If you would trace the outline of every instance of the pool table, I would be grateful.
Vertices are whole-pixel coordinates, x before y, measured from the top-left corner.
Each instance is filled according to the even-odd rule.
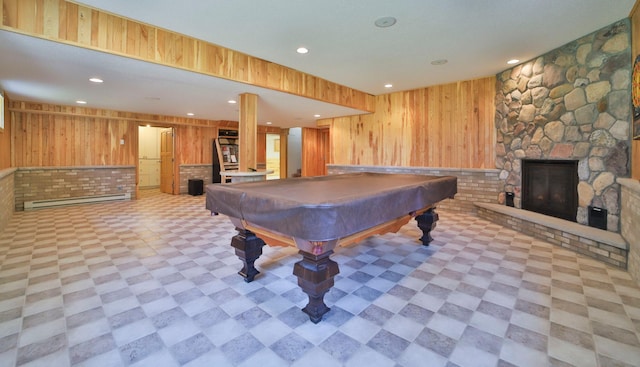
[[[457,191],[457,178],[452,176],[428,176],[422,175],[370,173],[357,173],[231,184],[211,184],[206,187],[206,208],[214,214],[223,214],[228,216],[238,232],[231,240],[231,244],[244,266],[238,273],[248,282],[252,281],[258,273],[254,264],[261,254],[265,243],[271,246],[296,246],[303,258],[294,265],[293,274],[298,277],[298,284],[309,297],[309,301],[303,311],[308,314],[312,322],[317,323],[329,309],[324,302],[324,295],[334,284],[334,276],[339,273],[338,263],[329,258],[336,246],[350,245],[373,235],[397,231],[412,218],[416,219],[418,227],[424,232],[421,239],[423,245],[428,245],[431,240],[430,232],[435,226],[438,217],[434,210],[437,203],[448,198],[453,198]]]

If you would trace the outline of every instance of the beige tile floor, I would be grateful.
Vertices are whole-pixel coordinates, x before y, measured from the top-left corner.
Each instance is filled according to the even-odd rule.
[[[472,216],[442,211],[432,246],[422,247],[417,240],[421,232],[410,222],[397,233],[373,237],[353,247],[338,249],[333,256],[341,268],[334,287],[325,299],[332,309],[320,324],[312,324],[300,309],[307,301],[291,271],[299,256],[294,248],[267,248],[256,264],[261,273],[253,283],[245,283],[236,273],[241,267],[229,243],[236,231],[225,216],[211,217],[204,207],[204,197],[163,195],[154,190],[143,191],[140,200],[59,208],[16,213],[4,232],[0,233],[0,366],[290,366],[581,366],[640,366],[640,289],[627,273]]]

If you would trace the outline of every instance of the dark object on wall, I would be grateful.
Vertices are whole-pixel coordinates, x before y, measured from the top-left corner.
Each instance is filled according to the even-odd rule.
[[[632,73],[632,94],[633,122],[632,135],[634,139],[640,139],[640,54],[635,57]]]
[[[220,137],[238,137],[238,131],[236,130],[228,130],[220,129],[218,135]]]
[[[514,207],[514,196],[515,196],[513,192],[506,192],[506,205],[510,207]]]
[[[602,208],[589,206],[588,209],[588,222],[589,226],[600,229],[607,230],[607,215],[608,211]]]
[[[193,196],[202,195],[203,195],[203,180],[201,179],[189,179],[188,182],[188,194]]]

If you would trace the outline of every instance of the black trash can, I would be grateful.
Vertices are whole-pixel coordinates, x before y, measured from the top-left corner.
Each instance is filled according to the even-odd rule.
[[[201,179],[189,179],[188,182],[188,194],[193,196],[202,195],[203,195],[203,180]]]
[[[514,200],[515,194],[512,192],[506,192],[505,195],[506,193],[505,199],[506,197],[506,205],[510,207],[514,207]]]

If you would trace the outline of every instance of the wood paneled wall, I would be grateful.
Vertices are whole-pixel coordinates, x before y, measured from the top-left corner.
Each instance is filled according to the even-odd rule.
[[[301,175],[304,177],[326,175],[327,173],[327,169],[326,165],[330,163],[329,159],[330,155],[329,134],[329,129],[302,128],[302,162]]]
[[[0,131],[0,170],[6,169],[12,167],[11,162],[11,125],[9,109],[9,99],[2,90],[4,97],[4,116],[5,126],[4,130]]]
[[[111,118],[78,116],[63,114],[49,114],[37,112],[20,112],[12,111],[13,117],[13,152],[14,167],[66,166],[123,165],[135,165],[137,160],[138,125],[130,122]],[[121,139],[125,140],[124,144],[120,144]]]
[[[631,13],[632,33],[632,62],[640,52],[640,2],[637,1]],[[631,177],[640,180],[640,140],[632,140],[631,165]],[[633,134],[633,127],[631,132]]]
[[[284,92],[366,111],[374,111],[374,97],[369,94],[248,55],[150,25],[124,18],[65,0],[1,0],[0,15],[2,29],[60,42],[192,71]]]
[[[71,106],[64,106],[12,101],[8,109],[11,115],[13,144],[11,151],[12,167],[68,166],[113,165],[133,165],[137,163],[138,126],[144,124],[176,128],[176,152],[177,164],[201,164],[210,163],[212,159],[212,148],[211,143],[216,136],[219,128],[237,128],[238,123],[233,121],[215,121],[166,116],[138,114]],[[124,139],[124,144],[120,145],[120,139]]]
[[[441,167],[472,168],[495,168],[495,136],[494,119],[495,77],[484,78],[377,96],[375,112],[371,114],[330,119],[319,121],[319,125],[331,127],[330,143],[331,149],[330,162],[336,164]]]
[[[183,126],[177,126],[175,129],[176,139],[176,143],[175,147],[178,164],[204,164],[212,162],[213,148],[214,139],[218,137],[218,127]]]

